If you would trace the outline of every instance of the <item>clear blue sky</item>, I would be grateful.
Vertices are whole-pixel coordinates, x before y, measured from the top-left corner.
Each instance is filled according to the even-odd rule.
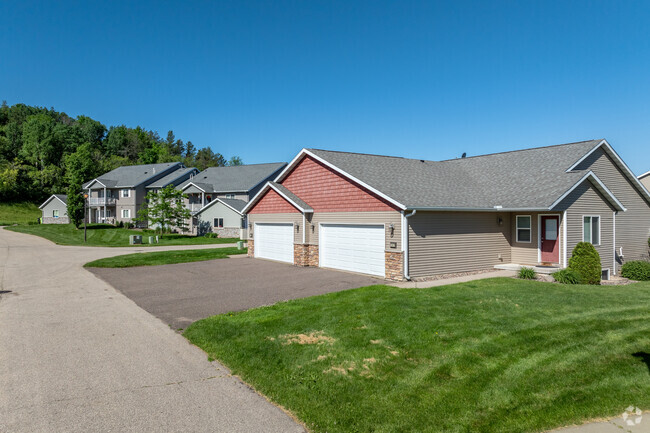
[[[84,114],[110,125],[142,126],[165,135],[168,129],[199,147],[209,146],[226,156],[239,155],[248,163],[289,160],[303,147],[387,154],[436,160],[516,149],[606,137],[637,174],[650,170],[650,1],[543,1],[417,2],[401,1],[256,1],[172,2],[144,1],[126,2],[0,1],[0,99],[55,108],[74,116]]]

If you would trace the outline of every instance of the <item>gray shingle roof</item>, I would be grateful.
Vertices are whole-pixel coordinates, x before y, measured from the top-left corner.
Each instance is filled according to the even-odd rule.
[[[315,155],[327,161],[371,187],[409,208],[447,208],[490,209],[500,205],[506,209],[536,209],[547,208],[584,176],[585,172],[575,171],[565,173],[568,168],[603,140],[591,140],[580,142],[443,161],[428,161],[404,158],[309,149]]]
[[[63,194],[54,194],[55,198],[56,197],[64,203],[67,204],[67,195]]]
[[[278,183],[274,182],[269,182],[270,184],[292,201],[297,205],[304,211],[309,212],[313,212],[313,208],[284,186]]]
[[[237,199],[218,198],[217,200],[219,200],[241,213],[242,209],[246,206],[247,202],[243,200]]]
[[[180,162],[167,163],[125,166],[124,165],[95,178],[107,187],[112,188],[131,187],[135,187],[143,183],[161,173],[180,168],[182,166]],[[83,186],[85,189],[90,182],[87,182]]]
[[[249,191],[261,183],[274,176],[283,168],[288,164],[285,163],[268,163],[264,164],[259,164],[223,167],[210,167],[196,175],[191,179],[179,186],[182,189],[191,182],[208,192],[213,193],[244,192]]]
[[[187,175],[192,172],[199,172],[195,167],[190,167],[188,168],[181,168],[172,172],[166,176],[151,183],[146,186],[148,188],[163,188],[171,184],[174,184],[180,178]]]

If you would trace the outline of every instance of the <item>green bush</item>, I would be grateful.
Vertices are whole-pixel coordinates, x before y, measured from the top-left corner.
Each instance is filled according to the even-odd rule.
[[[552,275],[556,282],[564,284],[580,284],[582,280],[580,274],[575,271],[571,269],[567,268],[556,272],[552,274]]]
[[[589,284],[596,285],[600,284],[602,273],[601,261],[599,254],[592,244],[587,242],[581,242],[576,245],[573,251],[570,259],[568,268],[576,272],[581,276],[581,280],[583,284]]]
[[[209,232],[204,235],[207,238],[218,238],[218,234],[216,233]]]
[[[527,267],[522,267],[519,271],[517,276],[521,279],[527,279],[531,280],[536,279],[537,274],[536,273],[533,268]]]
[[[627,262],[622,266],[621,275],[625,278],[638,281],[650,281],[650,262],[644,261],[638,260],[640,261],[633,261]]]

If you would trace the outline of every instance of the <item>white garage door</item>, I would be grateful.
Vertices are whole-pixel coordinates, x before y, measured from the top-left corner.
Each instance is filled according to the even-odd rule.
[[[294,261],[293,241],[293,223],[255,223],[254,234],[254,254],[256,258],[262,258],[269,259],[291,263]]]
[[[320,266],[380,276],[385,277],[385,233],[383,225],[355,225],[333,224],[320,224],[320,243],[319,248]]]

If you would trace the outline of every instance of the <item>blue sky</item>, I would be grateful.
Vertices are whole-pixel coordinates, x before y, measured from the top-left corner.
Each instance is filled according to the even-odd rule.
[[[605,137],[637,174],[650,170],[650,2],[548,1],[477,2],[341,1],[285,1],[143,2],[0,2],[0,99],[55,108],[74,116],[84,114],[110,125],[142,126],[164,135],[172,128],[177,137],[228,156],[239,155],[248,163],[289,160],[303,147],[385,154],[436,160],[547,145]]]

